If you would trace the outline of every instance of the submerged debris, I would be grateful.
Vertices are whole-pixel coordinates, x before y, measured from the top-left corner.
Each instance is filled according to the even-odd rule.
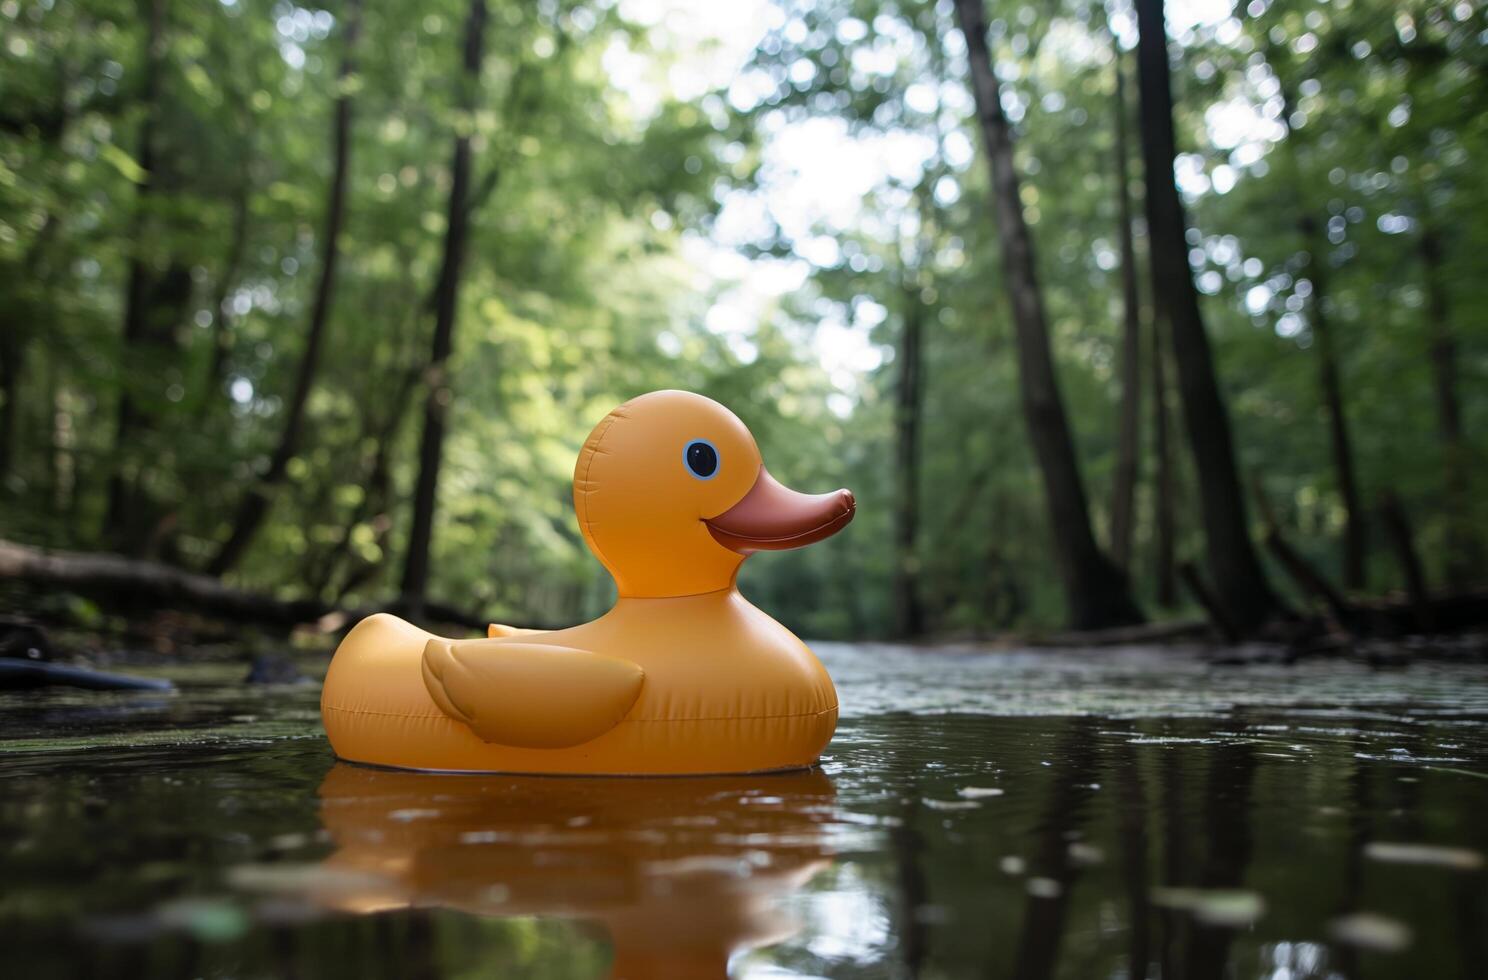
[[[253,658],[248,672],[244,679],[244,683],[268,685],[293,684],[307,684],[314,683],[313,679],[305,676],[294,662],[286,657],[273,654],[259,654]]]

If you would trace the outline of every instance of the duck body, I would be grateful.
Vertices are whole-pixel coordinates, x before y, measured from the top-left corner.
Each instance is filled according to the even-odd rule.
[[[734,584],[739,565],[753,551],[794,547],[829,536],[852,519],[855,503],[846,491],[809,497],[783,488],[763,469],[751,436],[730,412],[708,399],[682,392],[656,392],[628,402],[603,420],[585,445],[575,473],[575,500],[585,540],[615,578],[621,597],[606,615],[583,625],[545,633],[493,625],[487,639],[447,640],[387,613],[366,618],[347,635],[334,655],[322,693],[322,718],[334,751],[346,761],[418,770],[598,775],[723,774],[795,769],[814,764],[835,730],[839,704],[829,674],[803,642],[743,597]]]
[[[572,746],[528,747],[485,741],[467,724],[444,712],[427,691],[421,672],[426,646],[441,639],[387,613],[365,619],[343,641],[328,672],[322,700],[323,723],[338,758],[398,768],[449,771],[612,775],[733,773],[793,769],[813,765],[835,730],[839,705],[829,674],[805,644],[731,588],[688,598],[620,599],[609,613],[590,623],[561,631],[451,643],[467,657],[504,647],[525,653],[536,646],[597,651],[616,650],[645,671],[638,695],[620,721],[598,736]],[[566,690],[554,689],[545,704],[556,711],[573,697]]]

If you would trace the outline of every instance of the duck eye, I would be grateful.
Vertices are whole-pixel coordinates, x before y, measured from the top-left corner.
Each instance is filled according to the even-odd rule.
[[[708,440],[697,439],[689,442],[684,449],[684,465],[693,476],[702,480],[708,480],[717,474],[719,463],[719,456],[715,447]]]

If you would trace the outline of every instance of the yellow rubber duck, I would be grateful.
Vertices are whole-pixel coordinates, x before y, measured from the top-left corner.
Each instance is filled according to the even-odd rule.
[[[747,428],[732,412],[710,399],[683,391],[658,391],[627,401],[599,422],[584,444],[575,469],[574,501],[584,540],[617,582],[619,600],[607,614],[588,624],[546,633],[493,625],[487,639],[455,640],[435,636],[389,614],[369,616],[348,633],[333,657],[321,696],[324,726],[337,756],[349,761],[420,770],[609,775],[735,773],[801,768],[815,763],[834,731],[839,706],[827,671],[799,638],[741,597],[734,580],[749,553],[801,547],[833,535],[853,518],[856,504],[849,490],[805,496],[772,479]]]

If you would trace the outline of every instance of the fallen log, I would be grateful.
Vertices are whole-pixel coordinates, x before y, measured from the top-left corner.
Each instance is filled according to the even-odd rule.
[[[1251,472],[1252,493],[1266,530],[1263,540],[1265,546],[1286,573],[1305,593],[1322,601],[1335,622],[1346,631],[1352,633],[1358,630],[1358,612],[1345,596],[1314,566],[1286,540],[1258,473]]]
[[[1358,629],[1358,611],[1327,579],[1323,574],[1290,545],[1274,525],[1265,534],[1264,543],[1268,550],[1291,579],[1305,592],[1321,600],[1337,623],[1350,633]]]
[[[170,691],[174,685],[168,680],[102,672],[85,668],[38,661],[14,659],[0,659],[0,690],[14,690],[53,686],[64,686],[94,690],[137,690]]]
[[[1177,570],[1180,579],[1198,604],[1204,611],[1210,623],[1232,644],[1238,642],[1241,637],[1241,630],[1228,616],[1217,599],[1204,581],[1195,564],[1190,561],[1180,562]]]
[[[380,608],[350,609],[312,598],[283,598],[229,587],[218,579],[161,563],[107,554],[49,550],[0,540],[0,578],[92,596],[114,605],[178,609],[237,622],[284,627],[328,623],[327,632],[353,624]],[[424,603],[424,620],[484,631],[490,620],[483,616],[439,603]]]
[[[1100,647],[1131,646],[1168,643],[1186,640],[1202,640],[1212,636],[1212,629],[1208,621],[1193,619],[1133,625],[1096,630],[1072,631],[1042,635],[1029,640],[1029,645],[1041,647]]]
[[[1385,492],[1380,498],[1379,509],[1404,577],[1417,632],[1430,633],[1435,627],[1433,610],[1419,556],[1415,547],[1413,530],[1403,505],[1393,492]]]

